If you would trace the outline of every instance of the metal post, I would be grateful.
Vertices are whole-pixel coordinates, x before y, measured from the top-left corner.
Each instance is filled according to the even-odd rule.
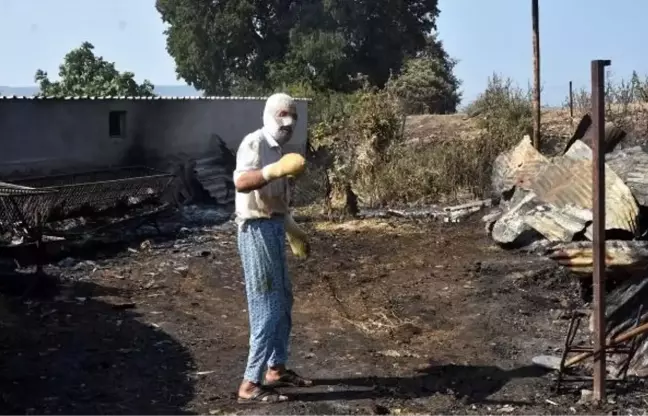
[[[606,363],[605,346],[606,342],[605,307],[605,157],[604,153],[605,115],[605,90],[604,73],[605,67],[611,64],[611,60],[593,60],[591,64],[592,92],[592,131],[594,135],[592,139],[593,155],[593,198],[592,202],[593,212],[593,304],[594,330],[594,363],[593,386],[593,400],[598,402],[605,400],[606,370]]]
[[[573,86],[572,81],[569,81],[569,100],[570,118],[574,119],[573,118],[574,114],[573,113]]]
[[[538,0],[532,0],[532,7],[533,45],[533,69],[534,73],[533,94],[533,144],[536,149],[540,149],[540,125],[541,111],[540,88],[540,56],[539,33],[539,23]]]

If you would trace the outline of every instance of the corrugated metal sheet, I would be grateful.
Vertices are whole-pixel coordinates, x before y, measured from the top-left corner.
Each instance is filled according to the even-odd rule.
[[[630,189],[632,193],[640,205],[644,206],[648,206],[648,154],[640,146],[636,146],[627,149],[619,150],[607,155],[606,162],[609,167],[618,174],[618,175]]]
[[[648,242],[635,240],[608,240],[606,243],[606,267],[608,272],[621,273],[629,277],[635,274],[644,278],[648,265]],[[564,266],[574,273],[586,275],[591,275],[593,271],[593,249],[592,242],[573,242],[555,247],[547,253],[549,258]]]
[[[592,212],[586,209],[582,209],[574,206],[567,206],[562,208],[558,208],[550,204],[543,204],[528,213],[524,217],[524,222],[542,235],[551,242],[565,242],[572,241],[575,235],[584,231],[589,223],[592,221]]]
[[[606,165],[615,172],[628,187],[639,204],[643,206],[648,206],[648,154],[639,146],[618,150],[606,155]],[[592,149],[585,143],[579,140],[575,141],[564,156],[574,160],[592,160]]]
[[[573,160],[592,160],[592,149],[586,144],[580,140],[576,140],[570,147],[563,156]]]
[[[564,157],[554,161],[535,178],[530,184],[531,189],[541,201],[552,204],[558,208],[564,208],[568,206],[573,206],[583,209],[592,209],[592,165],[590,160],[576,160]],[[638,206],[630,190],[613,170],[606,166],[605,176],[606,188],[606,228],[625,230],[637,235],[638,229],[637,221],[639,212]]]
[[[65,101],[96,100],[96,101],[105,100],[147,101],[159,101],[163,100],[178,101],[203,101],[226,100],[265,100],[269,97],[235,96],[151,96],[153,97],[145,96],[45,96],[0,96],[0,100],[23,100],[50,101],[54,100]],[[297,101],[312,101],[307,98],[293,98]]]
[[[549,163],[548,159],[536,150],[533,146],[531,142],[530,136],[526,135],[517,146],[510,150],[499,155],[494,162],[492,177],[492,187],[494,192],[499,195],[510,190],[515,186],[524,189],[529,189],[529,182],[539,174]]]
[[[195,160],[195,169],[196,178],[211,197],[221,204],[228,204],[233,202],[235,197],[235,191],[233,183],[232,172],[228,170],[226,166],[224,166],[220,157],[214,157]]]
[[[510,208],[493,224],[491,235],[494,240],[501,244],[525,244],[532,240],[533,234],[531,227],[524,222],[524,214],[535,208],[537,202],[533,193],[516,189]]]

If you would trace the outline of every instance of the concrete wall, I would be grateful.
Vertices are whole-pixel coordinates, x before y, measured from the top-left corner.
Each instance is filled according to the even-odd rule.
[[[186,99],[123,100],[113,99],[79,100],[36,99],[0,99],[0,178],[67,172],[122,166],[140,162],[160,165],[162,161],[208,158],[218,150],[220,137],[234,153],[245,135],[261,126],[264,100],[254,99]],[[298,101],[299,123],[294,137],[287,151],[304,152],[306,143],[307,101]],[[126,111],[125,133],[124,137],[109,137],[109,115],[110,111]]]

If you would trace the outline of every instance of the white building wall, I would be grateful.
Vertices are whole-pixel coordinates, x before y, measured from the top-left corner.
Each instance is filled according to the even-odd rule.
[[[0,178],[30,175],[43,175],[122,166],[141,160],[160,166],[185,160],[210,158],[218,150],[220,137],[234,153],[245,135],[261,126],[264,99],[248,98],[152,99],[41,99],[0,97]],[[299,121],[295,136],[286,150],[304,153],[306,149],[307,100],[298,100]],[[110,111],[125,111],[125,134],[121,137],[111,137],[109,133],[109,115]]]

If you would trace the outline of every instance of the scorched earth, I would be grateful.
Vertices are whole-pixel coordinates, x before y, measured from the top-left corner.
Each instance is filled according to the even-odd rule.
[[[312,258],[302,262],[288,255],[295,288],[294,328],[291,365],[299,372],[318,380],[315,388],[286,390],[297,400],[287,403],[253,407],[237,405],[234,394],[241,377],[247,353],[247,318],[245,297],[234,226],[230,223],[218,227],[189,229],[172,239],[152,238],[129,242],[130,247],[96,249],[89,253],[80,253],[46,267],[47,274],[59,277],[59,284],[45,278],[28,298],[18,296],[31,277],[15,273],[3,279],[0,384],[0,407],[3,413],[124,414],[367,414],[450,413],[487,414],[604,413],[645,408],[639,384],[628,391],[613,390],[608,404],[597,410],[579,402],[584,384],[554,394],[552,374],[531,365],[532,356],[560,351],[568,322],[564,319],[565,311],[581,306],[575,281],[543,257],[502,251],[488,239],[478,219],[456,224],[392,219],[307,223],[313,241]]]

